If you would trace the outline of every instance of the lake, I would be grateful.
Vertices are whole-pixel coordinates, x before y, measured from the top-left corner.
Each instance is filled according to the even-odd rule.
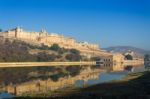
[[[47,67],[21,68],[1,68],[0,71],[0,89],[2,93],[0,94],[0,98],[11,98],[15,96],[11,94],[13,94],[20,95],[27,92],[36,92],[41,91],[43,92],[49,90],[58,90],[69,86],[82,87],[86,85],[92,85],[109,81],[113,80],[117,80],[120,79],[126,75],[131,72],[138,72],[146,70],[144,65],[140,65],[138,66],[126,66],[126,68],[122,71],[109,71],[102,69],[98,66],[82,66],[74,67],[76,66],[64,67]]]

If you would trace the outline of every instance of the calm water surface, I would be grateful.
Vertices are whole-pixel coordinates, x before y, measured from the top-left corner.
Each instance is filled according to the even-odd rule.
[[[123,71],[114,72],[110,71],[104,71],[98,72],[99,68],[91,68],[91,66],[89,67],[84,67],[76,68],[72,67],[68,68],[32,68],[32,70],[27,70],[30,68],[23,69],[17,68],[19,69],[0,69],[2,71],[0,76],[1,86],[2,87],[3,85],[3,87],[7,85],[13,84],[17,84],[25,82],[28,82],[32,80],[40,79],[42,78],[43,80],[50,79],[57,81],[55,82],[59,82],[61,81],[57,79],[63,78],[64,79],[69,76],[66,76],[66,71],[67,73],[67,75],[72,75],[68,78],[66,79],[72,78],[76,78],[76,80],[74,80],[74,85],[77,87],[81,87],[85,85],[92,85],[109,81],[113,80],[117,80],[120,79],[128,74],[128,73],[133,72],[138,72],[143,71],[145,70],[145,66],[134,66],[136,67],[129,66]],[[15,95],[13,95],[3,92],[0,93],[0,98],[11,98]],[[8,80],[8,79],[9,76],[17,76],[15,77],[10,77],[13,78]],[[83,74],[87,71],[91,73],[92,74]],[[6,73],[10,73],[10,75],[8,74]],[[21,75],[21,73],[25,73],[23,74]],[[23,72],[21,71],[22,69],[23,71]],[[6,77],[6,78],[4,77],[5,75]],[[74,72],[77,71],[79,72]],[[93,73],[91,72],[94,71]],[[19,73],[20,75],[18,75]],[[79,78],[81,79],[78,79]]]

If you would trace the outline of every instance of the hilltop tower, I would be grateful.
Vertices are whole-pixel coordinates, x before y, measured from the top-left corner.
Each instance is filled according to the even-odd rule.
[[[41,37],[45,37],[49,34],[45,31],[47,30],[42,29],[40,33],[39,32],[40,36]]]
[[[22,28],[18,26],[17,28],[16,26],[15,33],[15,38],[17,38],[18,33],[21,33],[22,32]]]

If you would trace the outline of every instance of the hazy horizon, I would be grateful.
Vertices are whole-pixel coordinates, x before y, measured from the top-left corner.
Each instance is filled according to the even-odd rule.
[[[39,31],[43,28],[47,30],[50,34],[52,32],[62,34],[65,36],[73,37],[78,41],[86,41],[91,43],[95,43],[99,44],[101,48],[104,48],[114,46],[131,46],[144,49],[146,50],[150,50],[149,38],[150,36],[150,28],[149,30],[150,24],[150,1],[148,0],[106,0],[51,0],[0,0],[0,13],[1,11],[0,20],[0,29],[5,30],[13,28],[17,26],[21,26],[24,30],[31,31]]]

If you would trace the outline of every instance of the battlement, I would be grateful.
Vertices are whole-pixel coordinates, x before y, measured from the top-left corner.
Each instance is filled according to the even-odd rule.
[[[3,36],[5,38],[13,38],[25,41],[32,42],[40,44],[44,44],[45,45],[50,46],[55,43],[62,47],[67,48],[75,48],[79,50],[81,49],[81,50],[85,49],[83,50],[89,50],[93,49],[91,50],[98,49],[99,51],[99,46],[96,44],[90,44],[87,42],[76,42],[76,40],[72,38],[63,36],[64,35],[60,35],[56,33],[50,33],[50,34],[44,30],[43,29],[39,32],[34,32],[24,31],[22,28],[18,27],[17,28],[11,29],[7,31],[3,32],[0,33],[0,36]]]

